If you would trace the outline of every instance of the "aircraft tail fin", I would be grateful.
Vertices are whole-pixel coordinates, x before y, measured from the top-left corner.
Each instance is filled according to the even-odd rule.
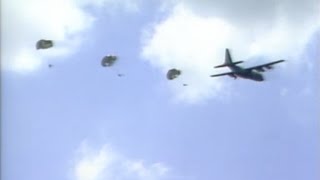
[[[229,49],[227,48],[225,51],[225,64],[232,64],[232,60]]]
[[[225,60],[224,64],[216,66],[214,67],[217,68],[231,66],[233,66],[237,64],[241,63],[244,61],[240,61],[232,62],[232,60],[229,49],[227,48],[225,52]]]

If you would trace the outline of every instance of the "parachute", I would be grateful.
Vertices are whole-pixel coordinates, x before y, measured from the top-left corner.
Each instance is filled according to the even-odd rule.
[[[118,58],[116,57],[118,56],[112,55],[108,55],[106,56],[102,59],[101,64],[103,67],[112,66],[115,62],[115,60],[116,62]]]
[[[52,47],[53,45],[53,41],[51,40],[46,40],[43,39],[39,40],[36,44],[36,48],[37,50],[42,49],[47,49]]]
[[[172,80],[178,77],[181,73],[181,71],[177,69],[170,69],[167,73],[167,78],[168,80]]]
[[[103,67],[109,67],[114,65],[114,64],[118,59],[119,58],[115,55],[108,55],[106,56],[102,59],[101,64]],[[124,74],[117,72],[117,76],[119,77],[123,77],[124,75]],[[112,67],[111,69],[113,69]],[[116,69],[115,71],[117,71]]]

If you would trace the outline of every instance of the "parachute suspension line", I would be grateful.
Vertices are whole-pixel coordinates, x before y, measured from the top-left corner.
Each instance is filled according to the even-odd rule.
[[[187,83],[186,84],[185,76],[182,77],[180,77],[180,82],[178,82],[182,84],[181,85],[185,87],[190,85]]]
[[[115,68],[110,68],[112,72],[116,74],[116,75],[120,77],[124,75],[119,71],[117,67],[113,67]]]

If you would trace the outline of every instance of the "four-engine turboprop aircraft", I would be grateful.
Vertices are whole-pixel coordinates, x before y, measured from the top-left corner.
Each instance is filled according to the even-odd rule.
[[[236,79],[238,77],[249,79],[256,81],[264,81],[264,78],[262,74],[258,72],[263,72],[267,69],[271,69],[273,68],[272,65],[286,61],[284,60],[280,60],[264,64],[248,68],[243,68],[239,66],[236,65],[243,62],[244,61],[239,61],[233,62],[230,54],[229,49],[226,49],[225,54],[225,63],[221,65],[215,66],[215,68],[225,67],[229,67],[231,70],[231,72],[224,73],[212,75],[210,76],[213,77],[222,76],[227,75]]]

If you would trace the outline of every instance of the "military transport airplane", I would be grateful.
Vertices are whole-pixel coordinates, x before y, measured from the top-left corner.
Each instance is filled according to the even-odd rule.
[[[264,78],[262,74],[258,72],[263,72],[267,69],[271,69],[273,68],[272,65],[283,62],[286,60],[281,60],[275,61],[268,63],[252,67],[248,68],[243,68],[239,66],[236,65],[243,62],[244,61],[240,61],[232,62],[232,59],[230,54],[229,49],[226,49],[225,54],[225,63],[221,65],[215,66],[215,68],[225,67],[229,67],[231,70],[231,72],[224,73],[212,75],[210,76],[213,77],[222,76],[227,75],[234,78],[235,79],[238,77],[249,79],[256,81],[264,81]]]

